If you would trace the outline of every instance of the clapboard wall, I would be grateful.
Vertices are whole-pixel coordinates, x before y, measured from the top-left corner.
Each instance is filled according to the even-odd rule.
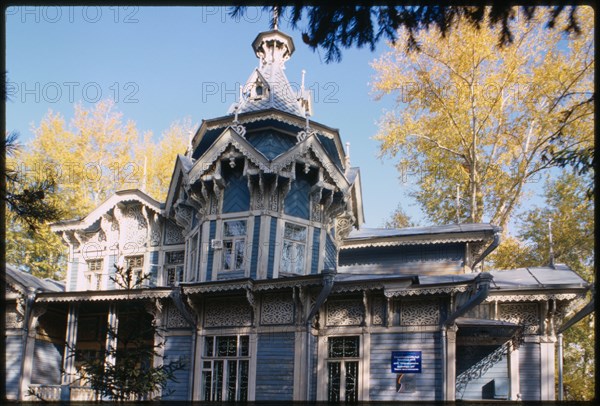
[[[294,360],[295,334],[292,332],[285,332],[277,333],[273,332],[258,335],[257,359],[256,376],[256,401],[293,401],[294,374]]]
[[[192,355],[191,353],[192,335],[171,335],[166,337],[166,341],[164,347],[164,362],[167,363],[181,359],[185,362],[185,367],[175,372],[175,381],[170,381],[167,386],[168,387],[166,396],[163,396],[163,399],[171,401],[179,401],[189,399],[189,386]]]
[[[10,400],[16,400],[18,395],[22,355],[22,346],[23,342],[22,335],[11,335],[5,337],[5,372],[6,398]]]
[[[371,335],[370,358],[370,375],[369,396],[371,401],[433,401],[442,399],[441,346],[439,333],[375,333]],[[422,351],[422,372],[414,376],[414,391],[400,393],[396,392],[396,374],[391,372],[391,351]]]
[[[524,342],[519,348],[519,373],[521,397],[523,401],[536,401],[541,400],[541,381],[540,366],[541,360],[540,345],[537,343],[530,343]]]
[[[50,385],[58,385],[61,381],[61,377],[60,373],[62,362],[62,353],[64,346],[47,341],[40,340],[36,340],[34,348],[34,357],[31,381],[32,384]]]

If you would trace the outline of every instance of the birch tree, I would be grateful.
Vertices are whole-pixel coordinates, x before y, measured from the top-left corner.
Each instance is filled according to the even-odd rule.
[[[393,94],[398,102],[396,108],[385,113],[380,122],[380,130],[375,138],[380,142],[380,155],[398,159],[398,168],[418,168],[417,187],[412,194],[432,223],[449,223],[457,220],[455,199],[457,188],[462,198],[458,217],[460,222],[488,222],[505,227],[520,203],[528,182],[538,182],[542,173],[555,163],[541,158],[559,132],[570,135],[562,138],[560,148],[567,150],[593,146],[593,103],[583,103],[593,92],[594,49],[593,34],[593,10],[587,6],[576,9],[581,35],[569,35],[553,30],[544,30],[542,24],[536,21],[518,21],[513,27],[514,42],[509,46],[497,47],[498,28],[490,28],[489,21],[484,21],[479,29],[460,19],[442,36],[438,28],[418,33],[419,52],[409,52],[405,45],[408,33],[401,31],[396,45],[390,45],[391,49],[372,64],[376,72],[372,86],[377,98]],[[581,102],[583,107],[565,121],[565,112]]]

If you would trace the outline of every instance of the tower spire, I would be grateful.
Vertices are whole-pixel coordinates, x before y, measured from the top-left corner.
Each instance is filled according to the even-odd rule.
[[[272,10],[273,14],[272,20],[273,24],[273,30],[278,30],[278,26],[279,10],[280,7],[276,6],[273,6]]]

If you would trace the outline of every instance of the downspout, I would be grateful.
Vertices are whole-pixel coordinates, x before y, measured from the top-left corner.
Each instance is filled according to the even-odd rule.
[[[337,272],[336,269],[323,269],[322,272],[323,277],[322,282],[322,288],[318,296],[305,321],[306,333],[305,347],[306,359],[306,401],[310,400],[311,362],[310,344],[311,336],[310,332],[313,317],[316,315],[321,306],[325,303],[333,288],[335,276]]]
[[[489,293],[490,284],[493,279],[492,275],[488,273],[483,272],[478,275],[475,279],[477,290],[475,294],[462,306],[449,316],[444,322],[444,326],[446,327],[454,323],[456,319],[460,317],[470,310],[483,302],[487,297]],[[484,256],[482,254],[482,259]]]
[[[475,269],[475,266],[480,262],[495,249],[500,245],[501,237],[500,230],[502,229],[497,229],[494,233],[493,241],[492,242],[476,260],[472,263],[471,268],[471,269]]]

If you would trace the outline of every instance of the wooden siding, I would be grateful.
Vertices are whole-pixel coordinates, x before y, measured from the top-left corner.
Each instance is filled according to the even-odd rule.
[[[269,247],[267,273],[267,279],[273,278],[274,270],[274,263],[276,243],[277,219],[278,218],[271,218],[270,232],[269,237]]]
[[[60,384],[60,372],[62,364],[62,356],[63,346],[46,341],[36,340],[34,350],[34,358],[32,370],[31,384],[54,385]]]
[[[216,230],[216,221],[212,220],[214,221],[210,221],[209,235],[208,246],[207,260],[206,281],[212,281],[212,276],[213,262],[215,250],[210,247],[211,241],[215,238]]]
[[[256,385],[256,401],[293,401],[294,373],[294,361],[295,333],[284,333],[268,333],[259,335],[258,339],[257,356]]]
[[[16,400],[18,395],[19,387],[19,382],[22,357],[22,335],[5,336],[5,382],[6,398],[10,400]]]
[[[430,401],[442,399],[441,346],[439,333],[384,333],[371,335],[370,358],[370,384],[369,393],[371,401]],[[422,351],[422,373],[415,375],[415,392],[400,393],[396,392],[396,374],[391,372],[391,351]]]
[[[325,246],[325,255],[324,268],[337,268],[337,251],[335,245],[333,241],[329,235],[327,235]]]
[[[228,177],[227,182],[228,182],[224,192],[222,211],[224,213],[240,212],[249,210],[250,202],[250,194],[247,183],[248,181],[240,172]]]
[[[292,184],[291,188],[284,201],[284,212],[289,215],[309,220],[310,212],[310,194],[311,184],[306,180],[298,177]]]
[[[460,272],[464,259],[464,243],[429,246],[420,245],[389,247],[372,247],[361,249],[340,250],[339,265],[340,272],[371,272],[377,274],[394,274],[406,272],[413,273],[416,269],[425,265],[429,269],[453,273]]]
[[[278,134],[272,131],[263,131],[259,132],[255,132],[251,133],[246,136],[247,140],[260,152],[266,157],[271,160],[290,149],[296,144],[296,139],[284,134]]]
[[[109,257],[108,268],[107,275],[108,273],[107,288],[108,289],[115,289],[115,281],[110,278],[114,277],[116,270],[115,265],[117,262],[117,255],[110,255]]]
[[[226,280],[244,278],[245,276],[245,271],[241,270],[239,271],[225,271],[219,272],[217,276],[217,280]]]
[[[73,291],[77,290],[77,284],[79,269],[79,262],[77,258],[75,258],[71,263],[71,272],[69,284],[69,291]]]
[[[260,233],[261,217],[256,215],[254,218],[253,243],[251,256],[250,274],[250,278],[256,279],[257,275],[257,266],[259,258],[260,237]]]
[[[150,275],[149,284],[150,287],[156,287],[158,282],[158,278],[159,268],[158,264],[159,262],[159,252],[157,251],[152,251],[154,252],[150,252],[150,266],[149,271]]]
[[[164,356],[163,361],[165,364],[176,361],[181,358],[185,363],[185,367],[179,370],[174,373],[176,381],[169,381],[167,385],[167,392],[172,392],[163,397],[164,400],[175,401],[187,400],[189,397],[189,378],[192,355],[191,350],[192,338],[189,334],[185,336],[167,336],[164,348]]]
[[[540,370],[541,366],[541,362],[540,345],[537,343],[523,343],[519,348],[519,367],[520,391],[522,400],[527,401],[537,401],[541,400],[541,374]]]
[[[504,380],[508,386],[508,371],[507,358],[503,356],[502,360],[492,366],[482,375],[479,378],[471,380],[467,385],[462,394],[456,393],[456,400],[464,399],[465,400],[474,400],[491,399],[492,394],[490,392],[489,396],[483,396],[486,386],[491,384],[492,380]],[[497,346],[457,346],[457,367],[456,374],[457,376],[464,371],[484,358],[498,348]]]
[[[311,247],[312,251],[311,268],[310,273],[315,274],[319,273],[318,265],[319,263],[320,246],[320,242],[321,228],[314,228],[312,245]]]

